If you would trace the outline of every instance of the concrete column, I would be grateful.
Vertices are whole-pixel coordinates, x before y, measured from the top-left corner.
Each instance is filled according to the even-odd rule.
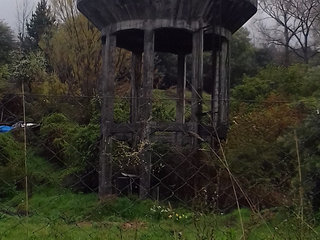
[[[142,79],[142,53],[132,53],[132,60],[131,81],[131,89],[130,116],[130,120],[132,123],[137,122],[140,120],[140,113],[141,109],[140,102],[141,95]]]
[[[192,95],[191,118],[191,122],[194,124],[193,133],[198,134],[198,125],[201,121],[202,113],[202,103],[203,101],[202,97],[203,85],[203,45],[204,39],[203,28],[193,33],[193,38],[192,61]],[[195,149],[198,148],[199,143],[199,139],[195,137],[193,141],[193,145]]]
[[[108,34],[102,37],[103,51],[102,87],[101,90],[101,121],[100,130],[101,138],[100,147],[99,170],[99,196],[102,197],[112,194],[112,160],[113,162],[112,153],[112,142],[110,124],[113,123],[114,117],[114,107],[115,87],[114,89],[115,74],[116,42],[116,37]]]
[[[154,45],[155,35],[153,30],[144,30],[144,44],[143,67],[143,91],[142,100],[141,109],[142,107],[141,116],[141,120],[145,123],[145,127],[141,134],[141,139],[144,149],[140,157],[141,161],[141,167],[140,171],[141,175],[140,184],[140,198],[143,199],[150,196],[151,169],[151,160],[150,143],[150,139],[149,122],[152,115],[152,95],[154,76]]]
[[[184,53],[180,53],[179,55],[178,53],[178,66],[177,87],[177,92],[176,113],[176,122],[179,123],[185,123],[185,99],[186,79],[186,56]],[[183,133],[177,133],[176,136],[176,142],[177,146],[182,146],[183,142]]]

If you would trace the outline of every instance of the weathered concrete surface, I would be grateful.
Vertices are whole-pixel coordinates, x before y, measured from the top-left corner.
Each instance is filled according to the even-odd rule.
[[[78,8],[95,26],[101,30],[105,27],[111,24],[127,21],[138,20],[145,20],[166,19],[190,22],[195,21],[202,21],[204,25],[212,23],[214,18],[216,23],[221,23],[221,26],[227,29],[233,33],[243,25],[248,20],[253,16],[257,9],[257,0],[221,0],[221,6],[220,4],[220,0],[78,0]]]

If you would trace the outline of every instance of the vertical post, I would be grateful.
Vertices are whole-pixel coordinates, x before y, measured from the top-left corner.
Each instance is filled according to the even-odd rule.
[[[217,40],[216,42],[215,39],[214,28],[213,26],[212,45],[212,80],[213,78],[211,93],[211,123],[213,128],[217,130],[218,122],[219,102],[219,98],[220,78],[220,70],[219,72],[220,66],[220,56],[219,58],[220,52]],[[215,140],[216,136],[216,132],[213,132],[211,138],[211,147],[214,149],[216,146]]]
[[[219,118],[218,114],[219,112],[219,108],[220,90],[220,59],[220,50],[216,50],[215,53],[215,55],[213,56],[215,59],[215,66],[212,67],[215,68],[215,78],[213,83],[212,102],[212,109],[213,117],[212,122],[213,120],[213,125],[216,129],[218,126]]]
[[[228,80],[228,76],[227,67],[228,61],[227,63],[228,53],[228,41],[224,39],[221,42],[221,48],[219,56],[219,76],[220,80],[219,95],[219,99],[218,104],[219,102],[218,111],[218,123],[217,128],[224,127],[228,124],[228,111],[227,113],[228,107],[227,102]]]
[[[192,96],[191,117],[191,121],[194,125],[193,132],[198,134],[198,125],[201,121],[202,113],[202,102],[203,80],[203,28],[193,33],[193,38],[192,61]],[[198,139],[195,137],[193,141],[195,150],[198,146]]]
[[[148,197],[150,193],[151,171],[151,162],[150,141],[150,129],[149,124],[150,118],[152,114],[152,95],[154,76],[154,32],[151,28],[144,31],[144,45],[143,68],[143,92],[141,108],[142,107],[141,117],[143,122],[145,123],[141,138],[144,146],[144,149],[141,155],[141,168],[140,191],[140,198],[144,198]]]
[[[132,56],[132,60],[131,81],[131,102],[130,106],[131,106],[130,112],[130,116],[131,122],[138,122],[140,119],[140,102],[139,102],[141,95],[141,91],[142,77],[141,73],[142,67],[142,53],[134,53],[133,51]]]
[[[227,53],[226,58],[227,56],[226,65],[226,72],[227,72],[226,76],[227,80],[226,95],[226,101],[227,109],[226,111],[227,131],[229,126],[229,121],[230,103],[230,88],[231,82],[230,84],[231,76],[230,64],[231,54],[231,50],[230,39],[228,39],[227,42]]]
[[[141,74],[142,66],[142,53],[137,53],[133,52],[132,55],[132,60],[131,81],[131,92],[130,113],[130,120],[132,123],[136,123],[141,120],[140,119],[141,109],[140,103],[142,82],[142,72]],[[139,134],[135,134],[132,138],[132,148],[136,150],[137,150],[138,146],[139,138]]]
[[[185,98],[186,78],[186,55],[183,53],[179,53],[178,56],[178,66],[177,87],[177,92],[176,113],[176,122],[179,123],[185,123]],[[183,134],[181,133],[177,133],[176,136],[176,142],[178,146],[182,146],[182,142]]]
[[[112,194],[112,138],[110,130],[111,126],[109,125],[113,122],[114,116],[114,102],[115,90],[114,86],[115,74],[115,69],[116,37],[112,35],[108,34],[102,37],[103,51],[103,60],[101,98],[101,124],[100,128],[101,136],[100,148],[99,169],[99,196],[102,197]]]

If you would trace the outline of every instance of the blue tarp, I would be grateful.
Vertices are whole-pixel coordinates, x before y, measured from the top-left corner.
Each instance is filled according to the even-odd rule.
[[[0,126],[0,133],[3,133],[8,132],[13,129],[12,127],[8,126]]]

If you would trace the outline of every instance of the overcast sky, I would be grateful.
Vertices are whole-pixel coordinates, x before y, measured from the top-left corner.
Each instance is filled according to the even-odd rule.
[[[0,0],[0,19],[7,23],[13,30],[17,32],[17,7],[16,3],[21,5],[25,0]],[[32,6],[36,6],[38,0],[28,0],[28,1],[30,4],[30,9]]]

